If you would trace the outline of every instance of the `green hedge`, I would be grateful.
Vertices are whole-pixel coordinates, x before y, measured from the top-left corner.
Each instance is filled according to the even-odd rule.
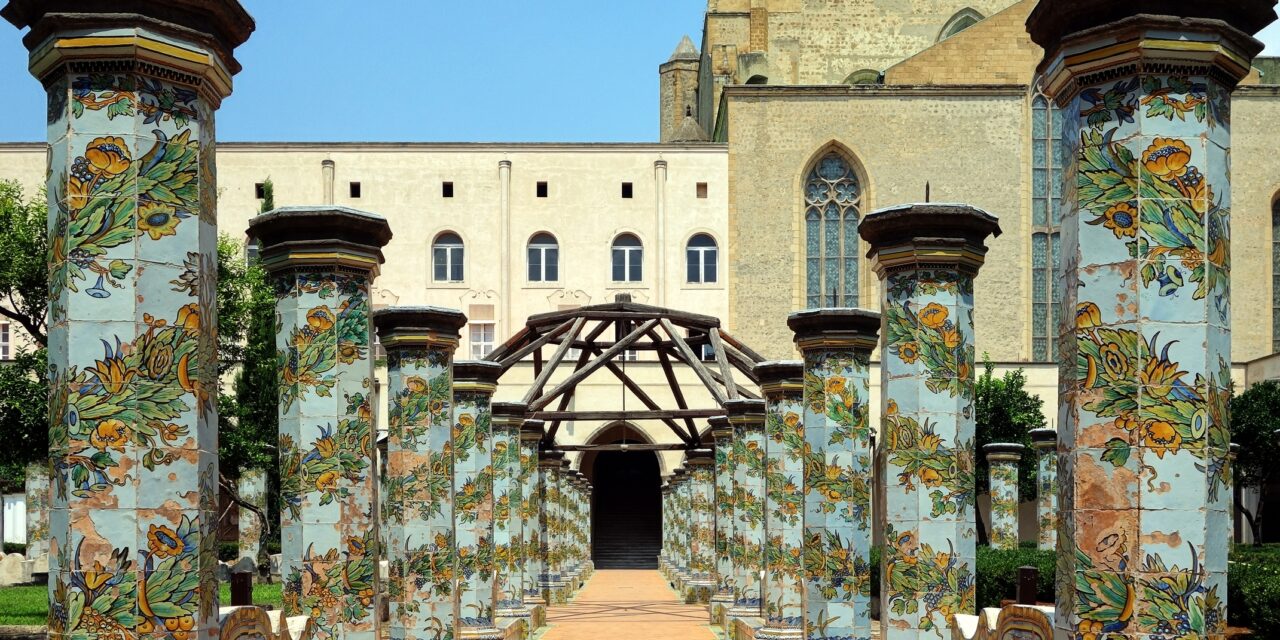
[[[20,543],[6,543],[8,542],[2,544],[2,549],[4,554],[16,553],[25,555],[27,545]]]
[[[1276,562],[1276,554],[1267,554],[1267,563],[1257,561],[1259,555],[1247,556],[1247,561],[1234,554],[1228,572],[1228,618],[1230,625],[1250,628],[1258,638],[1280,638],[1280,563]]]
[[[1054,602],[1054,586],[1055,556],[1053,551],[1042,551],[1032,548],[1022,548],[1015,550],[996,550],[981,545],[977,550],[977,575],[976,586],[978,607],[999,607],[1001,600],[1013,600],[1016,596],[1018,569],[1023,566],[1035,566],[1040,571],[1036,597],[1043,602]],[[871,582],[872,598],[878,598],[880,593],[880,569],[881,547],[873,547],[870,554],[870,561],[872,569]]]

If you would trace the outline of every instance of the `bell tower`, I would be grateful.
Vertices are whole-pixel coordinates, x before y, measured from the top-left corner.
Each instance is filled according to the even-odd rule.
[[[661,88],[660,93],[660,140],[665,143],[677,137],[686,116],[697,118],[697,102],[700,55],[688,35],[684,36],[668,61],[659,67]]]

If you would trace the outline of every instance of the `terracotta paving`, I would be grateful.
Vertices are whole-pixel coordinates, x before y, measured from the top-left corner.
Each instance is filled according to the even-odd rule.
[[[570,604],[549,608],[547,621],[549,626],[540,640],[652,640],[656,638],[667,640],[712,640],[716,638],[709,625],[709,615],[704,605],[684,605],[656,570],[598,570]]]

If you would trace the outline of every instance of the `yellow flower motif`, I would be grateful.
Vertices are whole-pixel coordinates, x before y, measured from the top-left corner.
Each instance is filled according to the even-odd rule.
[[[969,378],[971,373],[970,366],[967,361],[960,361],[957,372],[958,378],[965,380]]]
[[[129,439],[129,430],[125,423],[117,419],[108,419],[100,421],[89,437],[91,445],[101,450],[112,449],[122,452]]]
[[[1161,358],[1151,357],[1147,362],[1139,377],[1145,392],[1153,396],[1162,398],[1168,396],[1173,386],[1187,372],[1178,370],[1178,364]]]
[[[1130,432],[1137,428],[1139,425],[1138,421],[1129,414],[1125,414],[1116,418],[1114,422],[1115,427]]]
[[[158,341],[150,341],[145,348],[144,353],[146,364],[146,376],[152,380],[158,380],[167,376],[173,365],[173,348]]]
[[[308,325],[317,332],[322,332],[326,331],[332,327],[336,321],[336,317],[328,307],[323,305],[311,309],[308,313],[307,318]]]
[[[459,417],[459,424],[464,428],[469,428],[475,426],[474,416],[469,413],[462,413]]]
[[[113,395],[122,392],[124,387],[134,376],[136,372],[131,369],[127,368],[122,358],[118,357],[109,357],[104,360],[96,360],[94,366],[86,368],[87,372],[92,372],[107,392]]]
[[[1138,210],[1126,201],[1113,205],[1105,211],[1100,221],[1103,227],[1111,230],[1116,238],[1131,237],[1136,237],[1138,229]],[[1092,224],[1098,224],[1095,220]]]
[[[1190,147],[1181,140],[1157,137],[1153,142],[1142,154],[1143,165],[1147,172],[1164,181],[1169,182],[1185,175],[1192,154]]]
[[[783,417],[783,421],[786,426],[793,428],[797,426],[800,422],[800,416],[794,412],[789,412]]]
[[[115,176],[127,170],[131,162],[125,141],[118,137],[107,136],[96,138],[87,145],[84,156],[88,163],[87,170],[95,175],[106,177]]]
[[[1149,447],[1162,459],[1165,453],[1177,453],[1181,447],[1182,437],[1172,425],[1164,421],[1149,421],[1144,428],[1144,444]]]
[[[176,556],[182,552],[184,544],[175,531],[167,526],[150,525],[148,533],[148,547],[157,558],[166,558]]]
[[[937,451],[941,445],[941,438],[935,434],[930,433],[922,436],[919,442],[919,449],[926,453],[933,453]]]
[[[935,302],[932,302],[919,312],[918,316],[921,324],[931,329],[938,329],[945,325],[949,315],[949,312],[947,308]]]
[[[897,415],[898,411],[898,406],[895,400],[890,399],[888,403],[886,409],[887,415],[892,416]]]
[[[1089,302],[1082,302],[1077,305],[1076,314],[1076,323],[1077,329],[1086,329],[1099,326],[1101,325],[1101,319],[1100,308],[1095,303]]]
[[[1117,344],[1109,342],[1103,345],[1100,351],[1104,372],[1110,378],[1114,380],[1118,380],[1127,376],[1130,372],[1130,366],[1129,362]]]
[[[846,378],[839,376],[832,376],[826,380],[826,392],[830,394],[840,394],[845,390]]]
[[[426,390],[427,384],[423,378],[417,375],[408,377],[405,381],[406,388],[413,393],[420,393]]]
[[[95,560],[93,570],[85,571],[83,576],[85,584],[91,591],[99,589],[112,578],[112,574],[102,565],[100,561]]]
[[[914,342],[903,343],[899,348],[899,356],[902,361],[907,364],[912,364],[916,362],[919,356],[919,350],[918,345]]]
[[[315,483],[316,488],[321,491],[333,491],[337,489],[339,476],[339,472],[330,470],[320,474]]]
[[[321,458],[330,458],[336,453],[337,447],[336,442],[330,437],[324,437],[319,439],[315,443],[315,447]]]
[[[831,465],[826,467],[825,475],[827,479],[833,481],[838,479],[841,471],[840,467],[833,465]]]
[[[961,337],[957,328],[944,329],[942,330],[942,334],[944,345],[949,349],[955,349],[961,342]]]
[[[921,479],[925,486],[932,487],[936,487],[942,485],[942,478],[939,472],[930,468],[921,469],[920,475]]]
[[[147,233],[152,240],[158,240],[165,236],[174,236],[180,220],[174,207],[157,203],[146,203],[137,212],[137,226],[139,234]]]
[[[199,310],[197,303],[188,303],[180,308],[178,311],[176,326],[182,328],[188,335],[195,335],[199,333],[201,325]]]
[[[359,351],[354,342],[347,340],[341,340],[338,345],[338,359],[344,364],[353,364],[359,356]]]

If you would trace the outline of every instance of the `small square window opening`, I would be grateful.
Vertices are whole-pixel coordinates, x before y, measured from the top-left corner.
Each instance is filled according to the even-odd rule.
[[[548,183],[544,181],[540,181],[536,183],[536,196],[539,198],[546,198],[548,193]]]
[[[704,182],[697,182],[696,185],[696,197],[700,199],[706,199],[708,196],[708,183]]]
[[[264,183],[255,183],[254,188],[255,198],[260,200],[265,199],[265,188]]]
[[[361,198],[361,182],[349,182],[349,194],[351,198]]]
[[[633,183],[629,182],[623,182],[621,186],[621,197],[625,199],[629,199],[633,198]]]
[[[442,197],[447,198],[454,198],[454,183],[450,181],[442,182]]]

